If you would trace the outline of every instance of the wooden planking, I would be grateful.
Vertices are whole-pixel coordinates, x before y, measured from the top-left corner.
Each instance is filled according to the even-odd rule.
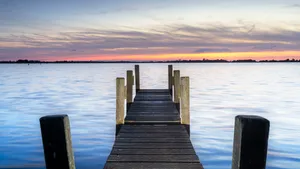
[[[128,112],[163,112],[168,113],[166,112],[178,113],[178,111],[173,107],[131,107],[130,111]]]
[[[127,115],[136,116],[143,116],[147,115],[152,116],[150,115],[154,116],[167,115],[173,116],[174,115],[178,116],[178,112],[131,112],[127,113]]]
[[[181,121],[179,120],[177,121],[126,121],[125,123],[126,125],[139,124],[143,125],[144,124],[151,124],[149,125],[154,124],[161,124],[176,125],[180,125],[181,123]]]
[[[153,101],[151,100],[156,101],[169,101],[171,100],[171,96],[167,96],[163,95],[164,96],[156,95],[150,95],[146,96],[148,95],[140,96],[142,95],[138,95],[133,99],[136,101]]]
[[[151,122],[155,123],[157,121],[164,121],[168,122],[168,121],[172,122],[177,121],[175,122],[180,121],[180,117],[178,115],[170,116],[152,116],[150,115],[146,116],[148,115],[140,116],[135,116],[127,115],[125,119],[125,123],[128,122],[132,121],[133,122],[140,121],[147,122]]]
[[[130,134],[126,133],[119,133],[117,137],[118,138],[175,138],[179,137],[184,138],[189,138],[189,136],[184,134],[178,133],[128,133]]]
[[[145,129],[154,130],[152,129],[161,130],[183,130],[185,129],[184,126],[180,125],[126,125],[122,127],[121,131],[124,130],[128,129],[129,130],[138,129],[147,130]]]
[[[124,129],[123,128],[122,133],[176,133],[185,134],[186,132],[187,131],[175,130],[162,130],[152,129],[154,130],[146,129],[142,129],[136,128],[138,129]]]
[[[169,90],[161,89],[157,90],[141,89],[137,93],[125,119],[125,125],[122,126],[115,140],[115,143],[106,164],[104,168],[132,169],[135,168],[154,168],[158,169],[167,168],[176,168],[181,169],[192,168],[203,169],[203,168],[194,149],[185,126],[180,124],[180,115],[170,95]]]
[[[170,95],[169,91],[164,89],[152,90],[146,90],[142,89],[144,90],[139,91],[136,96],[132,105],[131,106],[130,110],[129,110],[125,119],[125,124],[128,123],[132,124],[151,123],[179,123],[181,119],[178,110],[177,111],[175,107],[176,107],[172,101],[171,95]]]
[[[203,169],[202,165],[198,163],[135,163],[110,163],[110,162],[105,165],[104,169]]]
[[[186,163],[199,163],[199,160],[197,155],[110,155],[107,160],[107,162],[160,162],[165,163],[169,162],[174,162],[181,163],[179,162]]]
[[[116,142],[114,145],[114,148],[131,149],[152,149],[157,148],[174,149],[188,149],[193,148],[193,147],[191,143],[120,143]]]
[[[194,149],[164,149],[160,148],[146,149],[130,149],[114,148],[111,153],[113,155],[194,155],[195,153]]]
[[[155,93],[163,93],[168,94],[169,90],[167,89],[141,89],[141,91],[140,89],[138,93],[152,93],[150,94]]]
[[[116,142],[120,142],[127,143],[125,142],[134,143],[145,143],[143,142],[148,143],[164,143],[168,142],[169,143],[183,143],[190,142],[189,138],[141,138],[137,139],[133,138],[118,138],[117,137]]]

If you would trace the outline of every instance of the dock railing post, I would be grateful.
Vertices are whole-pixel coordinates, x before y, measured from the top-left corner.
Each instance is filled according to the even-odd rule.
[[[233,148],[232,165],[232,169],[265,169],[266,165],[267,154],[268,144],[269,128],[270,124],[268,120],[264,118],[257,116],[252,116],[240,115],[235,117],[234,139]]]
[[[140,76],[139,65],[135,65],[135,79],[136,93],[140,90]]]
[[[172,90],[173,87],[173,65],[168,65],[168,88],[172,97],[173,93],[173,90],[172,92],[173,89]]]
[[[71,136],[69,120],[68,115],[53,115],[51,116],[45,116],[41,118],[40,119],[40,123],[42,139],[44,151],[44,155],[46,166],[47,169],[58,169],[56,168],[65,169],[75,169],[74,154],[73,155]]]
[[[180,100],[180,80],[181,82],[180,75],[180,71],[178,70],[174,70],[174,102],[178,111],[180,111],[180,102],[179,104]]]
[[[189,135],[190,135],[190,98],[189,77],[181,77],[181,87],[180,102],[181,124],[185,125],[186,128]]]
[[[118,134],[121,127],[124,123],[124,117],[125,113],[124,110],[125,100],[126,90],[125,83],[125,79],[121,77],[118,77],[116,80],[116,135]]]
[[[133,72],[132,70],[128,70],[127,72],[126,85],[127,89],[126,87],[127,91],[126,100],[127,104],[126,107],[126,111],[128,112],[132,103],[133,99],[132,100],[133,94],[133,81],[134,83],[133,76]]]

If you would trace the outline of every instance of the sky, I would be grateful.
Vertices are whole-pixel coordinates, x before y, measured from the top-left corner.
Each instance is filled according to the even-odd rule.
[[[60,60],[164,60],[187,59],[225,59],[229,60],[242,59],[254,59],[258,60],[269,59],[284,59],[291,58],[300,59],[300,0],[294,0],[195,0],[71,0],[0,0],[0,60],[13,60],[24,59],[49,61]]]

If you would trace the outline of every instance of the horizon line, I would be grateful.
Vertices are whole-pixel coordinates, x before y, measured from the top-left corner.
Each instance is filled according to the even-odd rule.
[[[204,58],[202,59],[182,59],[162,60],[57,60],[53,61],[33,60],[26,59],[10,60],[5,60],[7,61],[2,60],[2,62],[0,59],[0,63],[54,63],[61,62],[65,63],[80,62],[91,62],[89,63],[96,62],[106,62],[121,63],[121,62],[141,63],[156,62],[154,63],[171,62],[273,62],[271,61],[280,62],[300,62],[300,59],[293,59],[295,58],[289,59],[279,59],[281,60],[271,59],[258,60],[252,59],[238,59],[234,60],[220,59],[208,59]]]

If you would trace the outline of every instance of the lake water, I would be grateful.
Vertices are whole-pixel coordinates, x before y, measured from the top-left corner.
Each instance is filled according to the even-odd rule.
[[[61,114],[68,114],[70,119],[73,145],[77,169],[83,169],[87,168],[94,169],[102,168],[113,146],[115,127],[115,77],[125,77],[126,69],[133,69],[134,64],[34,64],[29,65],[23,64],[0,64],[0,168],[45,168],[39,122],[39,118],[46,115]],[[193,144],[200,159],[206,169],[227,169],[231,168],[234,116],[241,114],[259,115],[270,120],[271,125],[270,130],[267,165],[267,169],[300,169],[300,64],[293,63],[179,63],[174,65],[174,69],[181,69],[181,76],[190,76],[191,91],[191,137]],[[167,64],[140,64],[141,88],[167,88],[167,75],[168,71]]]

